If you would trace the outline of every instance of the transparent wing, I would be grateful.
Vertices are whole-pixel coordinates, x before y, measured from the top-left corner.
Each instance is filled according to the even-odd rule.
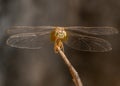
[[[117,34],[118,32],[119,31],[115,28],[111,27],[88,27],[78,26],[75,26],[71,27],[65,27],[65,29],[69,31],[73,31],[79,33],[83,33],[93,35],[106,35]]]
[[[11,35],[15,34],[24,33],[32,33],[44,31],[52,31],[50,30],[56,28],[53,26],[14,26],[12,27],[7,30],[7,34]]]
[[[74,33],[68,32],[68,38],[66,42],[65,43],[66,45],[74,49],[82,51],[98,52],[103,52],[111,50],[112,48],[111,49],[111,44],[107,41],[103,39],[90,36],[87,36]]]
[[[107,35],[114,34],[118,33],[118,30],[116,28],[110,27],[90,27],[76,26],[72,26],[68,27],[62,27],[69,31],[73,31],[79,33],[83,33],[93,35]],[[50,30],[55,28],[58,26],[14,26],[12,27],[6,32],[11,35],[13,34],[26,33],[40,32],[43,31],[50,31]]]
[[[49,32],[43,32],[45,33],[42,32],[40,33],[24,33],[13,35],[8,38],[7,43],[9,46],[19,48],[34,49],[40,49],[42,47],[47,46],[50,42],[50,37],[48,36],[50,36]]]

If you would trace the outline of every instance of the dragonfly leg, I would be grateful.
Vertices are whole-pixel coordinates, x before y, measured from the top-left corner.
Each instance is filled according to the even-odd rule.
[[[63,44],[61,40],[58,39],[55,41],[54,48],[55,53],[59,53],[58,52],[57,46],[58,47],[64,52],[64,48]]]
[[[57,47],[57,43],[55,41],[54,48],[54,52],[57,53],[58,53]]]
[[[62,42],[61,41],[60,48],[64,53],[64,47]]]

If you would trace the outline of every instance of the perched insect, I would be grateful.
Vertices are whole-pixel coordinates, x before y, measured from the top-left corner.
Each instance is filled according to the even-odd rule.
[[[112,27],[86,27],[78,26],[64,27],[46,26],[37,26],[33,27],[27,26],[13,26],[15,27],[11,27],[8,31],[8,33],[10,36],[7,41],[7,44],[13,47],[21,48],[34,49],[40,49],[41,47],[45,47],[50,41],[50,37],[51,37],[51,41],[55,42],[54,43],[54,49],[56,53],[57,51],[57,46],[61,48],[64,52],[64,48],[63,43],[64,43],[68,46],[74,49],[82,51],[99,52],[103,52],[108,51],[112,49],[111,44],[107,41],[101,38],[96,37],[94,36],[105,35],[117,34],[118,32],[118,30]],[[51,36],[50,35],[51,33]]]

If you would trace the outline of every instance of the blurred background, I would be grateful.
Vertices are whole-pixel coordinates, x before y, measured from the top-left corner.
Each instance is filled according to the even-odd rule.
[[[6,30],[15,25],[36,26],[44,25],[67,26],[77,25],[78,26],[109,26],[116,27],[119,31],[120,29],[120,1],[118,0],[0,0],[0,86],[74,86],[74,84],[72,80],[72,78],[67,67],[59,55],[55,54],[53,50],[53,46],[48,46],[47,48],[43,48],[39,50],[34,50],[20,49],[14,48],[7,46],[5,42],[8,37],[6,33]],[[116,35],[113,35],[105,37],[106,38],[111,42],[113,49],[112,51],[103,53],[98,53],[82,52],[75,50],[72,49],[66,46],[65,47],[65,52],[68,57],[68,58],[78,72],[81,79],[83,83],[83,86],[120,86],[120,67],[119,69],[120,63],[120,38],[120,34]]]

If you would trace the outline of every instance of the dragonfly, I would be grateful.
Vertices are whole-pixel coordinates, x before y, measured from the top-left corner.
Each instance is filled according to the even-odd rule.
[[[112,50],[112,46],[111,45],[108,41],[104,39],[99,37],[99,36],[108,35],[117,34],[118,32],[118,30],[116,28],[112,27],[94,27],[76,26],[63,27],[57,26],[14,26],[7,30],[7,32],[9,35],[9,36],[6,42],[9,46],[18,48],[33,49],[40,49],[46,47],[48,44],[49,43],[53,41],[54,43],[54,50],[56,53],[58,52],[57,47],[61,47],[59,48],[64,51],[64,47],[63,44],[64,44],[73,49],[75,49],[81,51],[98,52],[104,52]]]

